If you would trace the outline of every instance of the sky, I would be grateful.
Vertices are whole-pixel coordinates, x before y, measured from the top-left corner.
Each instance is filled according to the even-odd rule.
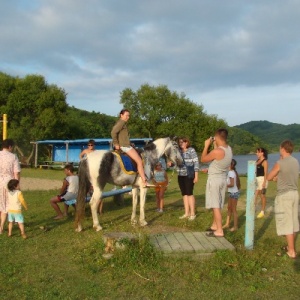
[[[147,83],[153,86],[166,85],[172,91],[185,94],[187,98],[197,104],[202,105],[205,112],[223,119],[231,126],[263,120],[286,125],[295,123],[299,124],[300,110],[300,0],[294,0],[185,0],[105,0],[11,0],[0,2],[0,71],[13,76],[23,77],[29,74],[36,74],[44,76],[48,84],[54,84],[66,91],[68,104],[77,108],[117,116],[122,107],[120,103],[120,92],[126,88],[137,90],[143,84]]]

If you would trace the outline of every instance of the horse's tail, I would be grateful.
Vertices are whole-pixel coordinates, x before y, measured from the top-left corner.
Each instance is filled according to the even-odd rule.
[[[85,210],[86,198],[87,194],[90,189],[91,185],[88,174],[89,170],[88,166],[87,159],[85,159],[80,162],[79,167],[78,173],[79,181],[79,186],[77,199],[76,206],[76,213],[75,222],[76,228],[80,223],[83,218],[84,218]]]

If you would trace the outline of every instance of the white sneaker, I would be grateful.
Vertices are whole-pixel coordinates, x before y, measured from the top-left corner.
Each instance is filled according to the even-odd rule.
[[[188,216],[184,214],[184,216],[183,214],[180,218],[179,216],[179,219],[185,219],[190,217]]]
[[[196,216],[197,215],[192,215],[194,216],[191,216],[187,219],[190,221],[191,221],[195,220]]]

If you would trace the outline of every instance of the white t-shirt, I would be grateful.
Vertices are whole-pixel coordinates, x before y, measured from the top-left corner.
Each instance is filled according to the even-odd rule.
[[[76,195],[77,195],[78,191],[79,183],[79,179],[77,175],[72,175],[74,176],[67,176],[66,179],[67,180],[69,184],[67,190],[68,193],[72,193]]]
[[[232,187],[228,187],[228,192],[233,193],[235,193],[239,191],[238,187],[237,186],[236,178],[236,174],[234,170],[230,170],[227,175],[227,184],[230,184],[230,178],[233,178],[234,180],[234,186]]]

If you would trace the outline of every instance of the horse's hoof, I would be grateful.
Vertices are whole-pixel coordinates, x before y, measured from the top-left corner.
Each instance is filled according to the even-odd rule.
[[[83,228],[79,227],[75,229],[75,232],[81,232],[83,230],[81,229]]]
[[[134,227],[137,223],[138,222],[134,219],[133,220],[132,218],[131,223]]]
[[[102,230],[102,227],[99,225],[95,226],[92,227],[95,229],[96,233],[97,232]]]
[[[148,224],[145,220],[141,220],[143,221],[140,221],[140,226],[142,226],[143,227],[148,225]]]

